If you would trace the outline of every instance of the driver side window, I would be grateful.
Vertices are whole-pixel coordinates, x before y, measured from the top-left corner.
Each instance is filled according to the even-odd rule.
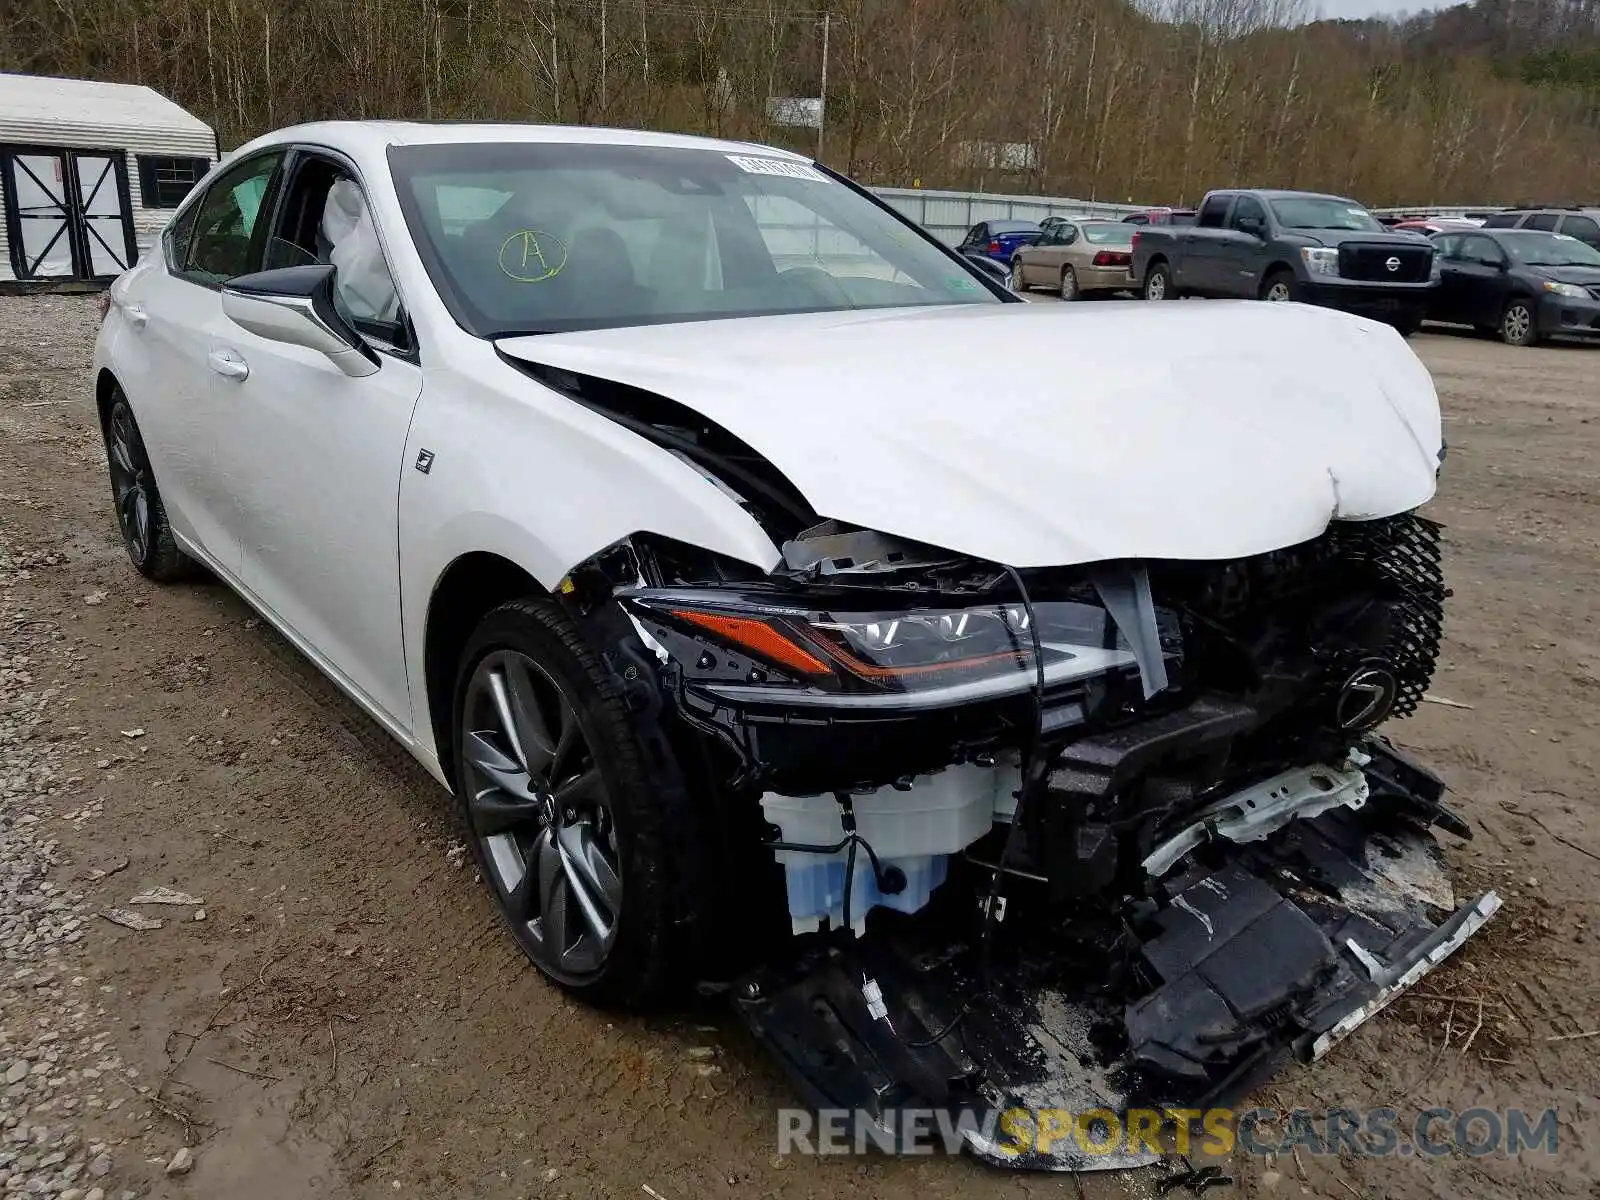
[[[1480,235],[1474,235],[1464,239],[1459,256],[1468,261],[1481,263],[1485,265],[1495,266],[1503,263],[1505,256],[1498,244],[1491,239]]]
[[[1228,225],[1231,229],[1241,232],[1256,233],[1264,229],[1266,222],[1265,208],[1252,196],[1239,196]]]
[[[282,156],[281,152],[272,152],[250,158],[227,171],[211,185],[197,207],[193,224],[185,229],[187,239],[186,254],[178,273],[194,282],[213,286],[254,270],[260,260],[259,217],[273,185]]]
[[[334,266],[334,301],[347,320],[366,337],[384,347],[409,350],[407,329],[398,296],[364,193],[347,168],[330,159],[304,152],[297,154],[266,252],[266,268],[323,264]]]

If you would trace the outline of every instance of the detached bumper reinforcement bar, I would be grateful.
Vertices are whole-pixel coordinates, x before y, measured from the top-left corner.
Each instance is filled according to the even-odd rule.
[[[1372,982],[1381,989],[1376,996],[1346,1013],[1329,1029],[1315,1038],[1311,1045],[1311,1062],[1320,1059],[1339,1042],[1432,971],[1480,929],[1502,906],[1501,898],[1492,889],[1459,909],[1410,954],[1399,962],[1385,966],[1352,938],[1346,942],[1347,949],[1367,968]]]

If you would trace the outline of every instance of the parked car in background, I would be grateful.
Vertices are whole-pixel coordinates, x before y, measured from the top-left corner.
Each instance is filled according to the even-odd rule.
[[[1600,250],[1568,235],[1537,230],[1490,228],[1435,235],[1441,280],[1429,303],[1428,319],[1470,325],[1484,331],[1495,331],[1508,345],[1529,346],[1550,335],[1600,337]]]
[[[1457,217],[1428,217],[1424,218],[1405,218],[1388,225],[1392,230],[1415,232],[1427,235],[1443,232],[1472,230],[1481,227],[1483,223],[1480,219]]]
[[[1206,194],[1192,228],[1142,226],[1133,243],[1134,270],[1146,299],[1161,300],[1190,295],[1306,302],[1377,317],[1408,336],[1420,322],[1435,284],[1433,244],[1421,234],[1388,231],[1361,204],[1341,196],[1275,190],[1226,190]]]
[[[1191,225],[1195,222],[1196,210],[1179,208],[1161,207],[1126,215],[1121,220],[1126,223],[1140,225],[1167,225],[1182,226]]]
[[[1488,229],[1523,229],[1565,234],[1600,250],[1600,207],[1580,207],[1564,208],[1545,206],[1534,208],[1511,210],[1488,215],[1482,226]]]
[[[1040,225],[1036,222],[1021,220],[989,220],[973,225],[957,248],[958,252],[969,258],[980,259],[987,258],[1007,268],[1015,252],[1021,246],[1032,244],[1040,236]]]
[[[1135,230],[1124,223],[1109,221],[1085,221],[1074,223],[1061,221],[1044,230],[1038,242],[1017,250],[1011,261],[1011,287],[1021,293],[1039,285],[1054,288],[1063,300],[1074,300],[1087,293],[1131,290],[1137,285],[1132,270],[1132,241]]]

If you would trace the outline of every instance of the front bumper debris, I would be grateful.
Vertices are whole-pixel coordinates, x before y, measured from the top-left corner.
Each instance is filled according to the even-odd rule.
[[[983,993],[973,921],[935,906],[913,918],[890,913],[864,937],[819,947],[799,963],[747,977],[734,990],[736,1007],[814,1107],[851,1110],[894,1137],[897,1112],[908,1109],[947,1110],[977,1157],[1008,1167],[1080,1171],[1144,1165],[1159,1155],[1128,1143],[1091,1153],[1074,1137],[1040,1137],[1040,1112],[1202,1109],[1236,1100],[1289,1058],[1312,1062],[1422,978],[1481,927],[1501,904],[1492,890],[1457,907],[1429,824],[1457,828],[1460,821],[1434,802],[1417,805],[1396,790],[1396,767],[1381,750],[1367,769],[1372,799],[1289,822],[1253,841],[1214,840],[1171,862],[1147,896],[1128,899],[1094,917],[1058,914],[1047,923],[1023,903],[1012,904],[993,947],[992,992]]]

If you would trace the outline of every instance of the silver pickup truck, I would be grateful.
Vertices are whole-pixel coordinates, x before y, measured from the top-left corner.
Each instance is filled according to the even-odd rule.
[[[1424,235],[1386,230],[1360,203],[1336,196],[1277,190],[1226,190],[1207,193],[1192,227],[1152,226],[1142,228],[1134,238],[1133,271],[1147,300],[1173,299],[1188,295],[1307,302],[1359,313],[1389,322],[1407,336],[1417,328],[1439,279],[1432,243]]]

